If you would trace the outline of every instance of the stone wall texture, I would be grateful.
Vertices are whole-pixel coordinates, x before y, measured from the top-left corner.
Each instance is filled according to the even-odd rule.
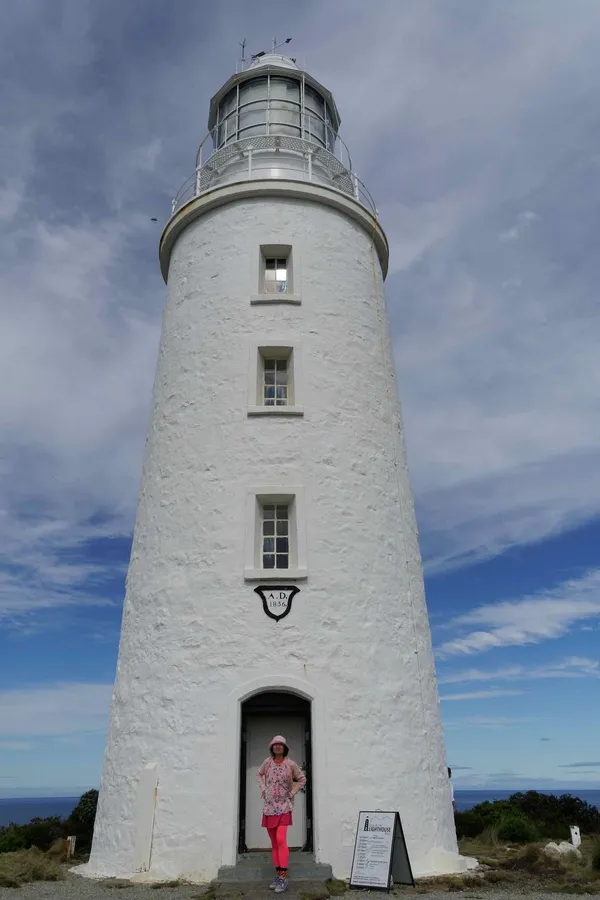
[[[142,767],[157,763],[158,789],[150,871],[158,877],[214,878],[221,863],[230,863],[236,840],[237,751],[229,724],[231,699],[246,683],[275,678],[280,687],[303,682],[308,697],[319,697],[323,725],[314,736],[316,856],[341,877],[349,876],[357,816],[360,809],[399,809],[415,874],[449,871],[459,866],[413,501],[407,466],[379,261],[369,233],[339,212],[316,202],[267,197],[230,203],[197,219],[182,232],[173,250],[125,604],[118,664],[93,848],[87,875],[126,875],[132,871],[136,829],[136,789]],[[253,584],[244,580],[246,488],[263,484],[305,486],[309,572],[289,616],[277,623],[265,615]],[[255,335],[293,335],[303,349],[303,417],[248,417],[248,353]],[[249,298],[257,293],[260,244],[290,244],[299,267],[294,292],[302,297],[301,306],[251,305]]]

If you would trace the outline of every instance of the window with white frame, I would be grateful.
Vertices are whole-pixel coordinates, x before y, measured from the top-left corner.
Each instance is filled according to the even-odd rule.
[[[302,374],[300,346],[285,346],[282,341],[275,344],[261,342],[258,346],[250,344],[250,365],[248,377],[248,415],[253,416],[302,416],[304,413],[300,398],[302,391]]]
[[[264,293],[286,293],[288,290],[288,261],[287,257],[264,257]]]
[[[262,403],[266,406],[285,406],[289,405],[289,358],[263,358],[262,363],[263,378],[262,395]]]
[[[286,570],[290,568],[289,526],[290,510],[288,503],[263,503],[261,507],[261,523],[262,527],[261,546],[262,568],[269,569]]]
[[[297,305],[301,304],[300,288],[300,255],[297,248],[293,250],[292,246],[288,244],[263,244],[259,246],[258,265],[258,279],[256,284],[256,268],[253,274],[258,293],[251,295],[250,300],[252,304],[262,304],[269,303]]]
[[[244,577],[248,580],[263,580],[275,582],[279,579],[303,579],[307,577],[307,550],[304,493],[303,486],[249,488],[247,496],[246,523],[246,545],[244,569]]]

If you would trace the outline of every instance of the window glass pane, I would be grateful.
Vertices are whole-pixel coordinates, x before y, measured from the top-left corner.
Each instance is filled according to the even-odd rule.
[[[323,118],[324,116],[324,100],[318,93],[306,85],[305,92],[305,107],[307,112],[310,112]]]
[[[266,553],[273,553],[275,548],[275,539],[272,537],[266,537],[263,541],[263,551]]]
[[[265,260],[265,292],[285,292],[287,289],[287,259],[283,258],[273,259],[269,258]]]
[[[325,123],[314,114],[309,114],[305,116],[304,128],[308,135],[308,140],[314,140],[323,145],[325,145]]]
[[[285,569],[289,568],[289,559],[288,555],[281,555],[277,554],[277,564],[276,568],[281,569]]]
[[[265,519],[270,518],[274,518],[275,514],[275,505],[265,505],[263,508],[263,518]]]
[[[240,105],[245,103],[263,98],[266,100],[267,96],[267,78],[263,76],[247,82],[240,86]]]
[[[276,549],[277,553],[288,553],[289,548],[287,536],[282,538],[277,538],[276,543]]]
[[[275,529],[275,520],[263,521],[263,534],[266,536],[270,536],[274,535]],[[282,523],[277,523],[278,527],[277,532],[280,535],[279,526]]]
[[[275,362],[277,362],[273,359],[265,359],[264,362],[264,366],[266,371],[274,371],[275,369]]]
[[[263,568],[267,569],[270,568],[275,568],[275,556],[271,555],[263,554]]]
[[[239,124],[240,138],[250,136],[253,134],[264,134],[266,130],[266,109],[264,105],[259,104],[255,104],[240,110],[239,119]]]
[[[276,373],[272,371],[271,372],[267,371],[266,373],[265,371],[265,384],[270,386],[275,385]]]
[[[282,521],[277,521],[277,535],[287,536],[288,532],[288,520]]]
[[[287,385],[282,386],[278,386],[276,389],[276,397],[279,405],[282,405],[281,401],[285,401],[287,397]]]
[[[288,520],[288,509],[287,505],[277,505],[276,510],[276,515],[277,519],[283,519]]]
[[[291,79],[271,77],[269,124],[269,133],[296,136],[300,136],[300,88],[299,83]]]
[[[271,76],[270,89],[270,96],[272,100],[283,100],[299,102],[300,98],[300,86],[299,82],[293,79],[281,78],[282,77]]]

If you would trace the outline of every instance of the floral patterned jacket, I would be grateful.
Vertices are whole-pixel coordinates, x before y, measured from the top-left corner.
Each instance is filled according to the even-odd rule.
[[[271,758],[267,758],[258,770],[257,776],[264,802],[263,813],[267,816],[276,816],[291,812],[294,804],[292,790],[295,782],[299,790],[306,785],[306,776],[295,762],[287,758],[279,765]]]

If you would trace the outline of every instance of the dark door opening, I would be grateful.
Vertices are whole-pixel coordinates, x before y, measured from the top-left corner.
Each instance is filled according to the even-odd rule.
[[[268,755],[268,743],[275,734],[282,733],[288,741],[290,748],[290,756],[303,770],[308,778],[306,788],[296,796],[293,818],[295,824],[288,830],[288,843],[291,849],[298,849],[309,852],[313,850],[312,744],[311,737],[311,702],[297,695],[281,691],[270,691],[254,695],[242,704],[241,729],[240,786],[238,852],[243,853],[254,850],[268,850],[270,846],[266,829],[261,827],[262,807],[256,776],[256,770]]]

